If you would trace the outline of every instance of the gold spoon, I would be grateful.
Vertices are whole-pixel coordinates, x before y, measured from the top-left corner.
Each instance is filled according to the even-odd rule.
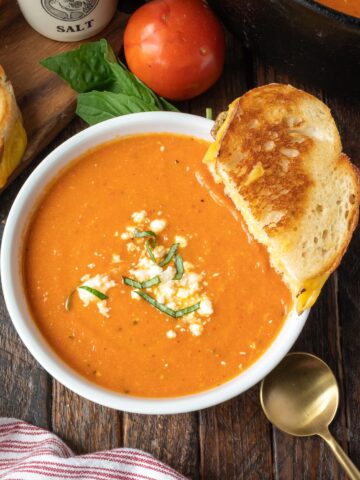
[[[339,391],[336,379],[329,367],[322,360],[315,356],[307,353],[290,353],[282,361],[261,383],[260,394],[261,405],[267,417],[276,427],[285,432],[297,436],[305,436],[318,435],[326,441],[340,464],[352,480],[360,480],[360,472],[330,433],[328,428],[336,413],[339,401]]]

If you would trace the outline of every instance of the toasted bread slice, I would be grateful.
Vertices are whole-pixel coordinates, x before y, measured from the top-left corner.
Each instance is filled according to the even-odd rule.
[[[204,159],[212,172],[216,181],[225,183],[225,190],[241,213],[252,236],[267,247],[272,265],[281,274],[293,294],[299,312],[313,305],[330,273],[337,267],[347,247],[358,220],[359,204],[359,173],[345,154],[341,153],[341,140],[334,120],[328,107],[318,99],[289,85],[271,84],[251,90],[231,104],[226,116],[222,116],[215,128],[216,141],[210,147]]]
[[[17,106],[13,90],[11,84],[6,78],[5,72],[0,64],[0,188],[4,186],[9,176],[20,162],[26,147],[27,140],[25,131],[23,127],[21,115]]]

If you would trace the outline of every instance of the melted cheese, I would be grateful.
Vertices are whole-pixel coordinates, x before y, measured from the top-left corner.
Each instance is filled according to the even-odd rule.
[[[319,295],[322,288],[330,274],[326,273],[314,279],[309,280],[304,282],[303,289],[305,291],[298,296],[296,304],[296,308],[298,313],[300,313],[309,308],[313,306]]]

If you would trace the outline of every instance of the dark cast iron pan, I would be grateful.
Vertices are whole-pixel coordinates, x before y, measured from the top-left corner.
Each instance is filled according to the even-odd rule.
[[[227,27],[244,40],[246,45],[251,47],[257,54],[267,62],[277,67],[279,71],[286,73],[300,81],[306,81],[328,90],[334,90],[345,95],[350,94],[360,95],[360,19],[339,12],[319,4],[312,0],[208,0],[209,4],[222,19]]]

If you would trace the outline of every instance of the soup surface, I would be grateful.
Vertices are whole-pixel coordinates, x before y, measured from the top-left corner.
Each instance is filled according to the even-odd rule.
[[[360,18],[360,0],[315,0],[319,3],[334,9],[341,12]]]
[[[219,186],[214,184],[202,160],[208,144],[195,138],[170,134],[147,134],[122,138],[88,152],[69,167],[47,191],[34,214],[25,240],[24,255],[24,280],[29,304],[38,327],[59,356],[74,369],[88,379],[109,389],[132,395],[155,397],[175,396],[202,391],[223,383],[247,368],[268,348],[280,329],[291,305],[290,292],[270,266],[266,251],[247,234],[236,211]]]

